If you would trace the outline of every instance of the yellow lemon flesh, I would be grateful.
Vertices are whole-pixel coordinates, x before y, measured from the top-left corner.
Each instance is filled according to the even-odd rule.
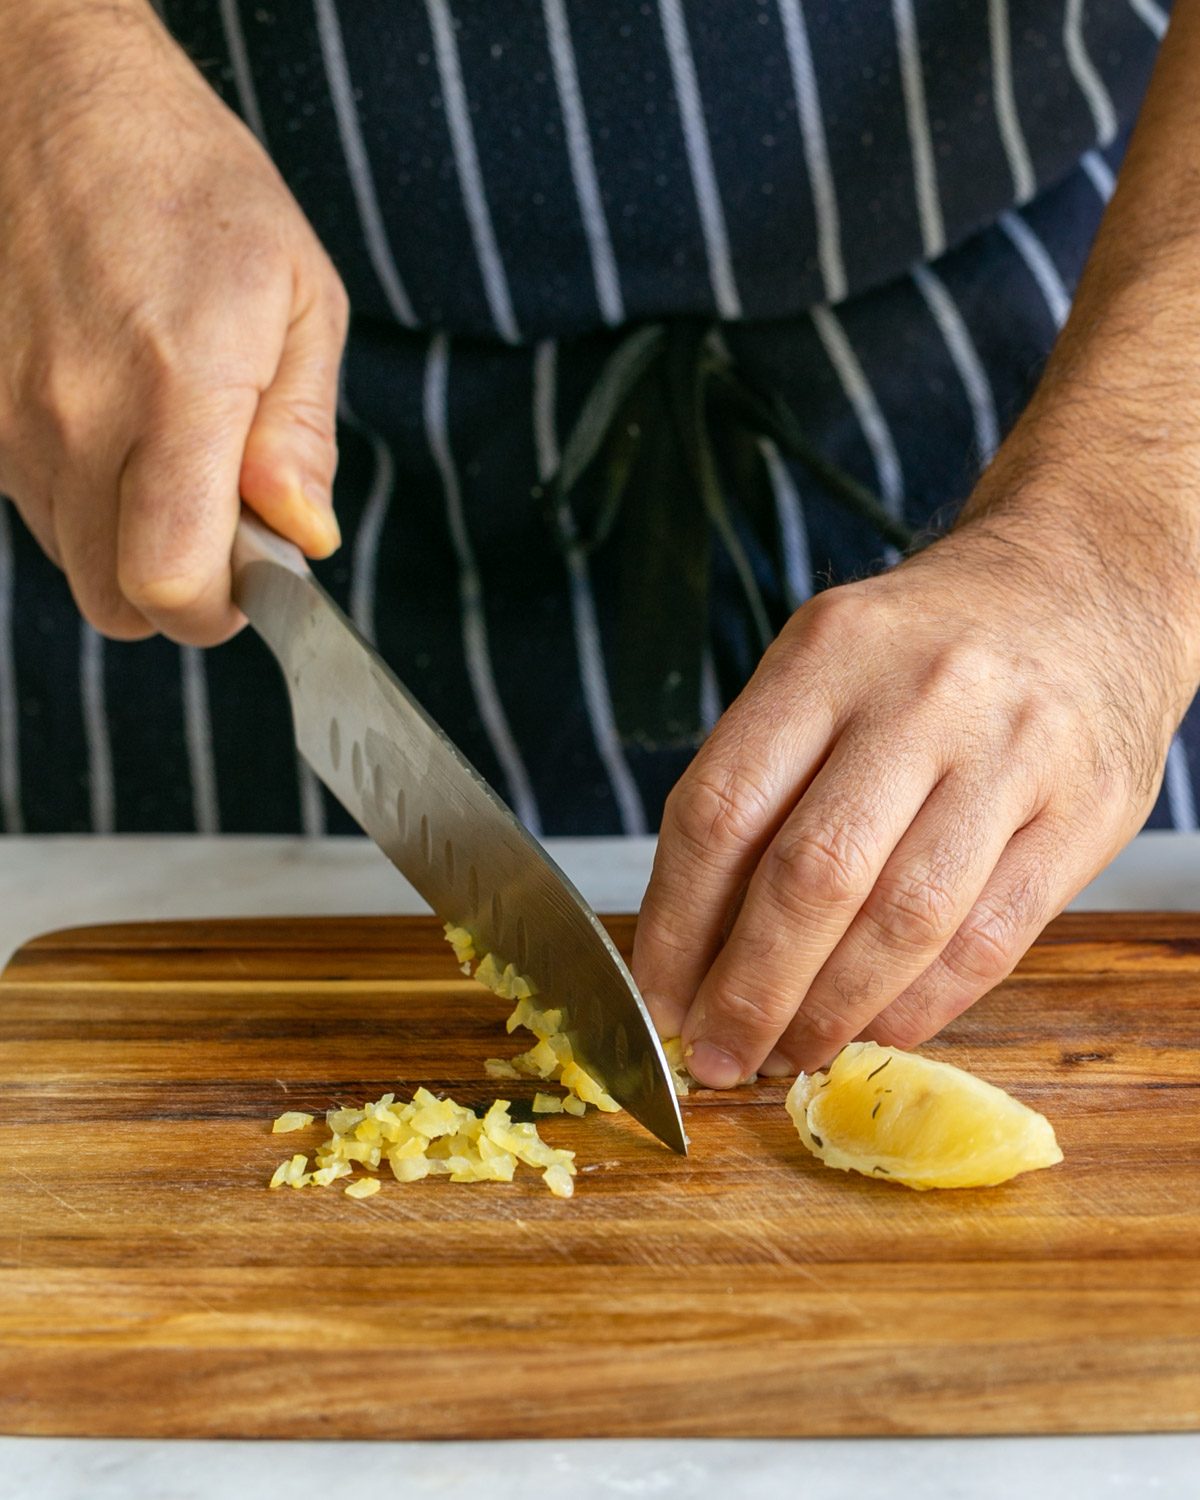
[[[787,1098],[787,1108],[806,1147],[828,1166],[903,1184],[916,1189],[996,1186],[1025,1171],[1051,1166],[1063,1159],[1052,1125],[1046,1118],[993,1085],[949,1064],[868,1042],[846,1045],[826,1072],[799,1075]]]

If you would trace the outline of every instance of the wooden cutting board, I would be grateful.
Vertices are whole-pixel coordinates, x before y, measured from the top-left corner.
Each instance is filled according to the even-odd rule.
[[[563,1203],[523,1168],[512,1185],[395,1184],[360,1203],[334,1189],[266,1192],[274,1164],[317,1135],[271,1137],[267,1123],[286,1107],[315,1111],[425,1084],[480,1106],[495,1096],[482,1060],[517,1050],[501,1029],[507,1006],[459,976],[433,922],[418,919],[215,922],[95,928],[56,934],[28,944],[0,979],[0,1432],[34,1434],[362,1437],[466,1436],[922,1434],[1186,1429],[1200,1427],[1200,916],[1074,915],[1057,920],[1010,981],[927,1048],[1014,1091],[1054,1120],[1067,1161],[998,1189],[924,1194],[827,1170],[800,1147],[775,1083],[684,1101],[693,1155],[679,1160],[625,1117],[549,1118],[543,1134],[578,1151],[577,1196]],[[608,925],[627,950],[633,920],[614,917]]]

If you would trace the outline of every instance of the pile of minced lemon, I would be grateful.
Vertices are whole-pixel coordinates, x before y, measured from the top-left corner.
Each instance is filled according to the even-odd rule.
[[[331,1110],[325,1116],[330,1136],[317,1149],[312,1170],[302,1152],[280,1164],[270,1182],[270,1188],[324,1186],[351,1175],[356,1164],[374,1173],[387,1163],[398,1182],[413,1182],[432,1175],[446,1175],[454,1182],[511,1181],[519,1161],[542,1170],[543,1180],[555,1196],[570,1197],[573,1191],[574,1152],[549,1147],[532,1123],[516,1123],[509,1117],[509,1101],[496,1100],[481,1118],[471,1110],[420,1088],[409,1103],[399,1106],[391,1093],[358,1109]],[[344,1190],[350,1197],[365,1198],[381,1190],[380,1178],[366,1175],[349,1182]],[[272,1129],[278,1134],[312,1125],[314,1116],[294,1112],[279,1116]]]
[[[805,1147],[828,1166],[916,1188],[990,1186],[1063,1160],[1050,1121],[1003,1091],[951,1065],[872,1043],[851,1043],[824,1072],[798,1076],[787,1098],[787,1107]],[[386,1161],[397,1181],[411,1182],[439,1174],[457,1183],[511,1181],[520,1162],[540,1171],[548,1190],[562,1198],[572,1197],[575,1152],[549,1147],[532,1122],[513,1122],[508,1100],[497,1099],[483,1115],[420,1087],[408,1103],[398,1103],[392,1093],[357,1109],[335,1108],[326,1113],[327,1137],[316,1150],[313,1166],[302,1152],[280,1163],[269,1183],[270,1188],[325,1186],[346,1178],[345,1194],[362,1199],[381,1191],[378,1172]],[[510,1060],[487,1058],[484,1070],[493,1079],[536,1079],[561,1085],[562,1094],[535,1093],[533,1114],[619,1112],[620,1106],[574,1058],[560,1009],[538,1007],[530,981],[490,953],[478,961],[470,932],[447,923],[446,936],[464,973],[516,1005],[506,1022],[509,1034],[522,1027],[535,1035],[535,1045]],[[677,1093],[686,1095],[691,1081],[679,1038],[662,1043]],[[293,1110],[276,1118],[272,1130],[281,1134],[312,1127],[315,1116]],[[369,1175],[353,1176],[356,1165]]]
[[[408,1103],[397,1103],[394,1093],[356,1109],[332,1109],[325,1114],[328,1137],[316,1150],[314,1166],[302,1152],[279,1164],[269,1184],[270,1188],[324,1186],[352,1177],[343,1190],[353,1198],[367,1198],[381,1190],[378,1176],[353,1176],[355,1165],[374,1173],[387,1163],[398,1181],[411,1182],[433,1175],[447,1175],[452,1182],[511,1181],[519,1162],[541,1170],[544,1183],[558,1197],[572,1196],[575,1152],[550,1147],[540,1136],[536,1124],[511,1120],[509,1100],[497,1099],[482,1116],[450,1099],[440,1099],[422,1087]],[[491,1058],[484,1063],[488,1076],[497,1079],[533,1078],[562,1085],[563,1094],[535,1093],[532,1113],[584,1115],[589,1105],[603,1112],[619,1112],[620,1106],[574,1058],[570,1041],[562,1031],[563,1011],[535,1005],[532,984],[513,967],[487,953],[477,964],[473,941],[466,929],[447,924],[446,936],[463,971],[499,996],[517,1002],[506,1023],[509,1034],[524,1027],[536,1037],[534,1046],[510,1060]],[[292,1110],[275,1119],[272,1132],[280,1134],[310,1128],[316,1117]]]

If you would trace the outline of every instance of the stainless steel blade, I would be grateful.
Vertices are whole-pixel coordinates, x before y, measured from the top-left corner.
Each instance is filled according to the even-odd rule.
[[[581,1063],[603,1084],[618,1102],[667,1145],[686,1155],[686,1138],[669,1068],[644,1003],[611,940],[573,885],[405,688],[315,580],[298,551],[250,518],[243,519],[234,553],[234,592],[237,603],[272,650],[284,672],[292,707],[297,747],[312,769],[442,919],[468,928],[481,948],[514,963],[551,1005],[564,1009],[564,1028]]]

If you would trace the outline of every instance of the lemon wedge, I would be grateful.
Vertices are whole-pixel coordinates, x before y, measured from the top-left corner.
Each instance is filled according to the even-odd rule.
[[[1050,1121],[999,1088],[946,1063],[866,1042],[847,1045],[825,1072],[798,1076],[787,1097],[787,1108],[806,1147],[828,1166],[919,1189],[994,1186],[1021,1173],[1054,1165],[1064,1158]]]

